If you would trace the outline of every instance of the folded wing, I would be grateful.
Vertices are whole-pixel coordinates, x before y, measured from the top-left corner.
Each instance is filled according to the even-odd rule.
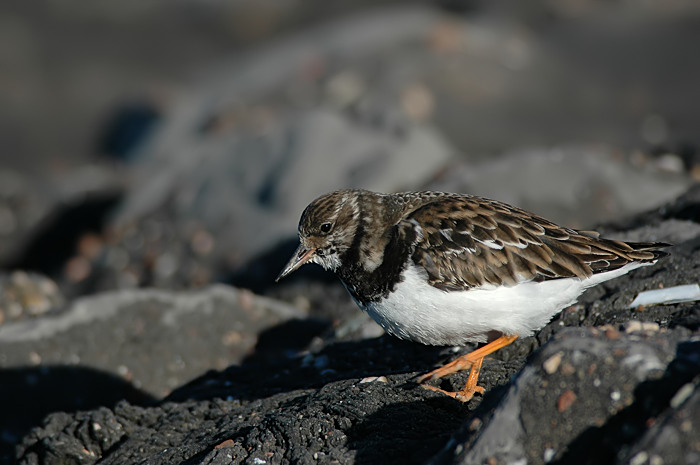
[[[488,285],[502,285],[511,286],[521,282],[576,277],[583,279],[595,273],[614,270],[632,262],[653,262],[667,253],[657,250],[669,245],[661,243],[630,243],[599,238],[598,233],[561,227],[541,217],[496,201],[470,196],[446,195],[430,201],[405,215],[398,225],[400,235],[406,236],[407,228],[412,228],[416,238],[412,255],[413,262],[426,271],[431,285],[444,290],[468,289]]]

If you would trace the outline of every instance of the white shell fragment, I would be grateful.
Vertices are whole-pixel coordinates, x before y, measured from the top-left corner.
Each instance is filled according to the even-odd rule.
[[[367,377],[362,379],[359,383],[360,384],[378,382],[388,383],[388,379],[384,376],[370,376],[372,377]]]
[[[700,286],[697,284],[687,284],[668,288],[645,291],[641,292],[629,306],[630,309],[641,305],[648,306],[660,304],[665,304],[685,302],[700,300]]]

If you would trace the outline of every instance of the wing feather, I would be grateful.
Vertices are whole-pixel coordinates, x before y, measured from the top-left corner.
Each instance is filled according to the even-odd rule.
[[[489,285],[502,285],[511,286],[521,282],[570,277],[586,278],[595,273],[619,268],[632,261],[653,261],[664,255],[659,249],[667,244],[651,243],[632,243],[603,239],[594,231],[579,231],[558,226],[550,221],[503,203],[474,196],[430,193],[423,203],[416,201],[397,224],[397,228],[419,228],[420,232],[413,246],[412,261],[426,271],[431,285],[444,290],[466,289]]]

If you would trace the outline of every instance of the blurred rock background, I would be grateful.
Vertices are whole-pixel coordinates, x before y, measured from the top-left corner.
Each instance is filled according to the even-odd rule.
[[[602,2],[581,0],[561,2],[383,2],[124,2],[6,3],[0,16],[0,62],[4,71],[0,95],[0,138],[3,148],[0,170],[0,261],[8,271],[21,268],[49,274],[69,296],[116,288],[147,286],[188,288],[216,281],[230,273],[255,288],[270,276],[250,262],[293,236],[299,212],[314,196],[340,187],[361,187],[387,191],[426,188],[471,192],[511,202],[576,227],[589,226],[659,205],[681,193],[700,172],[695,100],[700,69],[691,46],[700,35],[695,2]]]
[[[263,327],[299,314],[288,308],[253,324],[255,335],[234,327],[212,337],[212,355],[167,359],[203,335],[195,331],[180,340],[158,336],[159,349],[139,368],[113,356],[92,356],[96,335],[86,344],[76,334],[60,336],[39,349],[15,334],[35,334],[36,319],[71,326],[93,320],[75,317],[86,301],[76,298],[113,291],[155,287],[167,291],[188,291],[223,282],[288,301],[303,313],[346,332],[364,337],[378,334],[337,286],[311,290],[303,275],[277,287],[271,282],[294,246],[296,223],[304,206],[318,195],[337,188],[360,187],[383,191],[426,189],[468,192],[507,201],[577,228],[623,219],[673,200],[700,179],[700,86],[700,66],[695,45],[700,41],[700,4],[691,0],[650,1],[630,0],[369,2],[365,1],[74,1],[4,2],[0,9],[0,289],[0,367],[82,365],[105,371],[144,391],[129,398],[158,397],[207,370],[240,361]],[[99,330],[114,333],[110,343],[119,346],[139,337],[148,353],[149,332],[137,323],[117,319]],[[15,444],[33,421],[15,429],[7,419],[0,440],[5,446]],[[112,309],[151,301],[153,294],[138,294],[96,307]],[[261,305],[251,293],[235,298],[243,312]],[[147,363],[164,364],[168,379],[150,375]],[[169,312],[162,298],[148,308]],[[107,405],[99,399],[81,406]],[[203,304],[218,313],[220,304]]]

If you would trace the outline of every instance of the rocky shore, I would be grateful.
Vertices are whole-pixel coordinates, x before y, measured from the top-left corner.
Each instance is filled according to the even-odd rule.
[[[677,8],[648,5],[632,16],[621,6],[579,2],[578,10],[541,1],[524,8],[448,2],[436,7],[386,5],[328,17],[300,31],[287,31],[294,18],[265,10],[285,34],[225,58],[219,56],[162,100],[143,98],[102,129],[111,157],[76,157],[59,169],[53,160],[31,170],[17,161],[0,166],[0,462],[27,464],[503,464],[699,464],[700,460],[700,304],[691,287],[700,283],[700,139],[694,128],[700,114],[686,105],[700,71],[677,44],[694,43],[700,29],[687,26],[700,13],[693,3],[678,2]],[[296,245],[295,226],[303,207],[317,195],[341,187],[360,187],[383,191],[426,189],[475,193],[512,203],[572,227],[595,228],[612,239],[671,242],[667,259],[591,289],[531,338],[523,338],[485,360],[480,381],[487,391],[464,404],[416,384],[415,377],[475,347],[428,347],[391,338],[358,309],[335,278],[309,266],[277,285],[273,280]],[[672,289],[671,298],[630,306],[640,292]],[[459,389],[468,375],[462,372],[439,382],[444,389]],[[643,55],[648,60],[623,67],[623,58]]]

